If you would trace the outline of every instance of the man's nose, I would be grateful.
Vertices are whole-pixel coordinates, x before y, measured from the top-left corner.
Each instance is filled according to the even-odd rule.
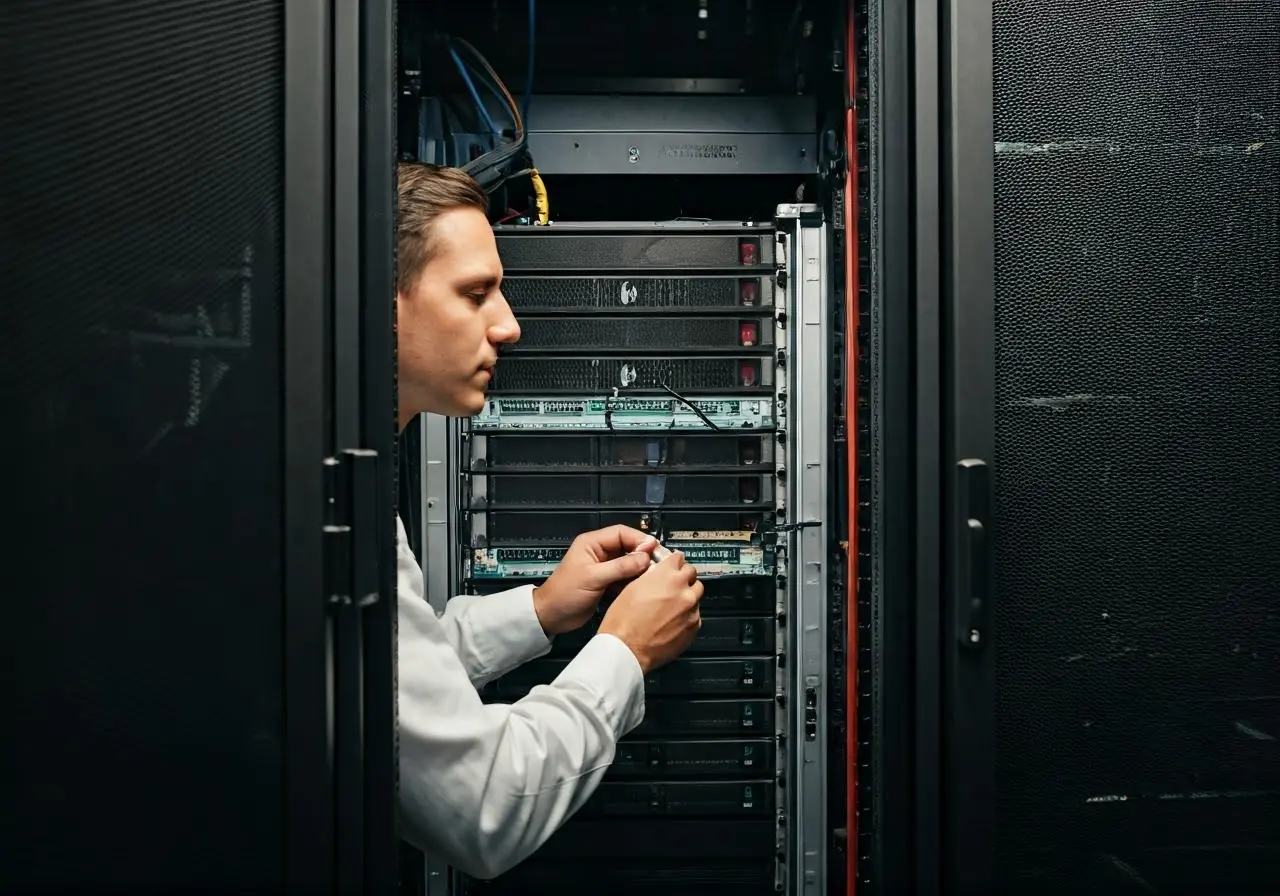
[[[505,298],[501,297],[495,308],[497,316],[490,328],[489,337],[491,342],[497,345],[517,343],[521,335],[521,328]]]

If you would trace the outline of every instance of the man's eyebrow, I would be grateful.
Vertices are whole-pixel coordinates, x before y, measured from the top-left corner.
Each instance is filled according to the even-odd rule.
[[[490,273],[485,273],[459,278],[456,282],[457,287],[461,290],[470,290],[480,288],[489,291],[497,287],[501,281],[501,277]]]

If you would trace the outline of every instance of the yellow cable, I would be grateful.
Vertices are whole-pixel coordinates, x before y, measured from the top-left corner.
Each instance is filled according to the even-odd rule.
[[[529,174],[535,193],[535,203],[537,211],[537,224],[542,225],[549,224],[549,199],[546,187],[537,170],[530,169]]]

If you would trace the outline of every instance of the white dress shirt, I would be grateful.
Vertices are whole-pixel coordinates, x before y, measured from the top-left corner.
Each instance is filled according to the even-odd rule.
[[[575,812],[594,791],[615,755],[616,741],[644,719],[643,673],[632,651],[612,635],[596,635],[551,684],[537,687],[513,705],[483,705],[476,689],[526,661],[546,654],[552,646],[535,615],[531,585],[492,595],[454,597],[439,617],[424,597],[423,575],[397,518],[399,651],[398,665],[400,804],[403,837],[418,847],[479,879],[495,877],[529,856]]]

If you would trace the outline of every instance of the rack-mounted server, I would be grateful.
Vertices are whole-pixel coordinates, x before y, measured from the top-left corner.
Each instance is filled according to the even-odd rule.
[[[521,322],[524,338],[501,359],[484,410],[452,431],[450,521],[462,547],[450,564],[464,593],[491,593],[550,575],[574,535],[619,522],[651,532],[695,563],[705,584],[702,633],[684,657],[646,677],[646,719],[622,742],[604,783],[573,820],[530,860],[494,882],[460,881],[464,888],[492,892],[734,893],[821,892],[825,869],[824,721],[828,542],[824,517],[830,420],[826,404],[830,344],[827,226],[814,206],[787,205],[771,223],[580,224],[497,228],[507,296]],[[490,684],[485,699],[509,702],[552,680],[595,631],[598,620],[557,640],[549,654]]]

